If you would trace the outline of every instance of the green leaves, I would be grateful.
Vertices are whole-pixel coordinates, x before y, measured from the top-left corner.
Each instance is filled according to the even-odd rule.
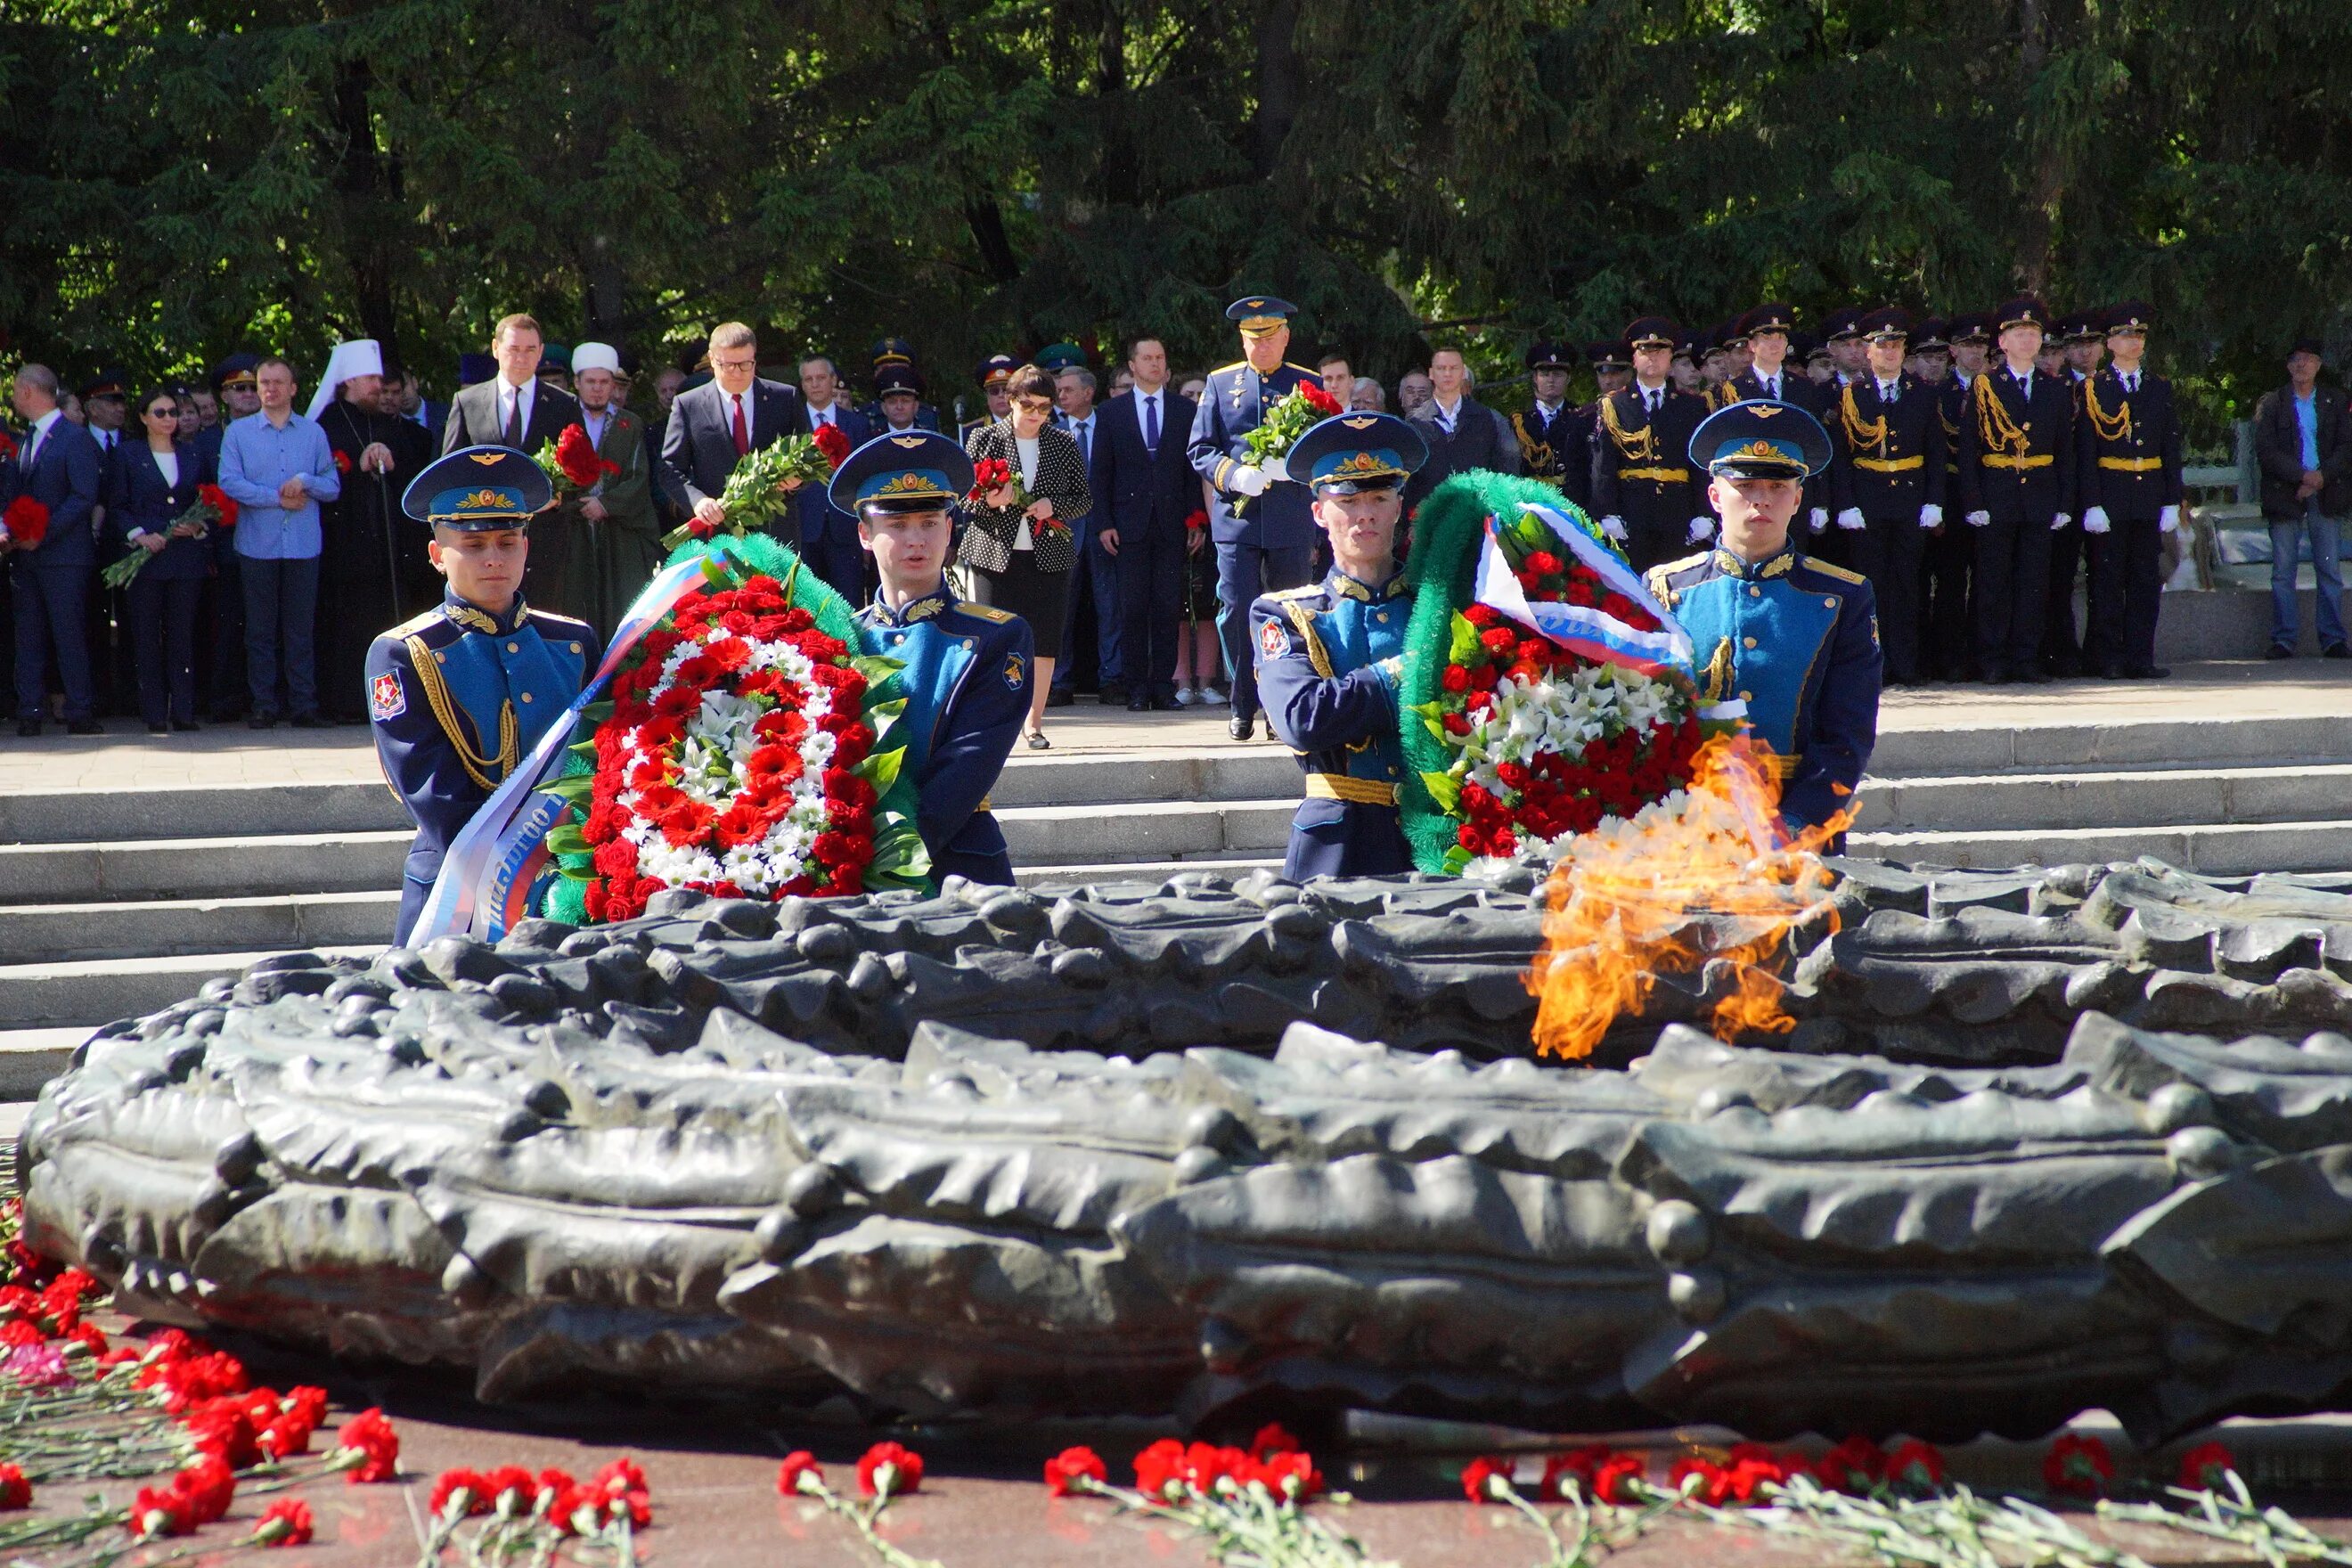
[[[857,776],[872,784],[878,796],[887,795],[898,777],[905,756],[905,749],[901,747],[884,752],[872,752],[852,771]]]

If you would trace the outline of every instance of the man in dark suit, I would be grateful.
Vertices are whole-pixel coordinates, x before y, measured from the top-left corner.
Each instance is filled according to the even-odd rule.
[[[1961,420],[1960,497],[1966,522],[1979,530],[1975,590],[1978,665],[1987,683],[2047,683],[2040,662],[2050,584],[2053,533],[2071,523],[2076,506],[2077,468],[2074,424],[2076,395],[2069,377],[2041,372],[2036,363],[2050,314],[2038,300],[2023,297],[2005,304],[1995,317],[2003,363],[1975,378]]]
[[[1156,338],[1143,338],[1131,344],[1128,363],[1134,387],[1104,405],[1097,421],[1090,477],[1098,548],[1114,563],[1122,627],[1118,644],[1129,711],[1176,709],[1174,679],[1187,542],[1185,521],[1198,508],[1199,484],[1187,455],[1186,441],[1196,416],[1196,405],[1171,389],[1165,346]]]
[[[2146,373],[2143,363],[2150,312],[2136,300],[2113,308],[2105,320],[2105,344],[2115,363],[2091,371],[2081,384],[2078,466],[2090,567],[2086,653],[2095,671],[2106,679],[2162,679],[2170,672],[2155,663],[2154,645],[2161,598],[2161,538],[2178,527],[2184,493],[2181,434],[2169,380]]]
[[[1592,447],[1591,508],[1605,531],[1623,548],[1635,571],[1645,571],[1677,556],[1685,547],[1711,537],[1715,524],[1704,493],[1686,460],[1690,439],[1708,413],[1703,399],[1673,388],[1667,382],[1676,335],[1674,323],[1663,317],[1645,317],[1630,323],[1626,333],[1637,378],[1633,385],[1599,400]]]
[[[821,487],[811,486],[796,498],[799,521],[799,551],[804,563],[856,607],[868,597],[865,588],[866,554],[858,540],[856,517],[834,508]],[[828,355],[813,354],[803,358],[797,366],[802,399],[800,423],[795,433],[813,436],[825,424],[836,426],[854,451],[875,433],[863,414],[845,402],[837,366]]]
[[[759,376],[757,337],[747,324],[727,321],[713,331],[708,347],[712,380],[678,394],[664,433],[662,466],[684,498],[691,514],[714,527],[724,523],[726,515],[720,497],[738,459],[756,448],[801,433],[804,427],[802,400],[797,390]],[[792,534],[798,533],[798,516],[793,513]]]
[[[1918,683],[1921,663],[1919,581],[1927,530],[1943,527],[1945,467],[1943,430],[1934,389],[1903,369],[1910,324],[1906,311],[1892,308],[1866,315],[1861,324],[1868,350],[1867,373],[1842,389],[1827,424],[1836,456],[1832,487],[1837,524],[1848,536],[1853,565],[1871,584],[1883,643],[1885,682],[1901,687]]]
[[[499,321],[490,346],[499,369],[490,380],[461,389],[453,401],[444,437],[444,454],[474,446],[503,446],[530,457],[580,419],[577,400],[539,374],[545,361],[545,345],[540,326],[530,315],[516,313]],[[569,579],[573,516],[551,511],[534,538],[524,586],[524,594],[544,599],[550,608],[562,607],[561,585]]]
[[[65,695],[65,720],[69,734],[100,734],[86,637],[87,600],[96,563],[93,517],[102,481],[102,461],[97,443],[85,429],[62,416],[58,377],[47,366],[27,363],[16,374],[11,402],[29,428],[16,457],[16,493],[40,502],[48,511],[46,531],[36,544],[9,542],[19,735],[39,735],[47,701],[48,658],[54,647]]]
[[[2316,589],[2315,615],[2324,658],[2352,658],[2341,610],[2341,529],[2352,507],[2352,414],[2344,390],[2317,381],[2323,363],[2319,340],[2297,339],[2287,359],[2288,384],[2263,395],[2255,413],[2255,440],[2261,475],[2260,501],[2272,540],[2273,623],[2269,658],[2292,658],[2301,633],[2295,579],[2300,557],[2307,543],[2313,561]]]
[[[1405,484],[1404,501],[1408,515],[1443,479],[1476,468],[1513,474],[1522,472],[1520,451],[1507,422],[1496,412],[1472,395],[1468,369],[1458,349],[1443,348],[1433,351],[1428,371],[1433,387],[1431,400],[1412,415],[1430,449],[1427,459]]]

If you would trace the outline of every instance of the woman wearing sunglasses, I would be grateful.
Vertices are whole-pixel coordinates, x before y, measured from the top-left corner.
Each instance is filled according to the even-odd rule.
[[[197,502],[199,487],[214,481],[213,470],[194,442],[181,439],[182,405],[173,390],[158,388],[136,404],[144,441],[124,441],[107,470],[106,525],[112,547],[105,558],[116,560],[129,551],[145,551],[151,556],[125,590],[142,714],[151,734],[195,730],[194,643],[199,594],[211,561],[212,541],[205,525],[177,521]]]

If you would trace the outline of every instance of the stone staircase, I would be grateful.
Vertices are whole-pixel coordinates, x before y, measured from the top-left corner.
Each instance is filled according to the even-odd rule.
[[[323,783],[0,792],[0,1032],[84,1026],[155,1009],[273,951],[364,951],[381,943],[392,922],[407,829],[400,809],[379,783]],[[1852,850],[1927,864],[1976,867],[2157,856],[2185,868],[2224,876],[2262,870],[2352,871],[2352,716],[2166,717],[2090,723],[1992,724],[1981,719],[1882,735]],[[1297,770],[1286,751],[1264,742],[1240,747],[1219,739],[1195,752],[1083,751],[1013,758],[992,798],[1024,881],[1042,885],[1181,868],[1234,870],[1278,863],[1297,795]]]

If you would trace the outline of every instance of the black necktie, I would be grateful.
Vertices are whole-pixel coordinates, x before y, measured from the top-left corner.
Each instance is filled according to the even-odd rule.
[[[509,410],[504,444],[512,449],[520,450],[523,444],[523,433],[520,389],[510,389]]]

